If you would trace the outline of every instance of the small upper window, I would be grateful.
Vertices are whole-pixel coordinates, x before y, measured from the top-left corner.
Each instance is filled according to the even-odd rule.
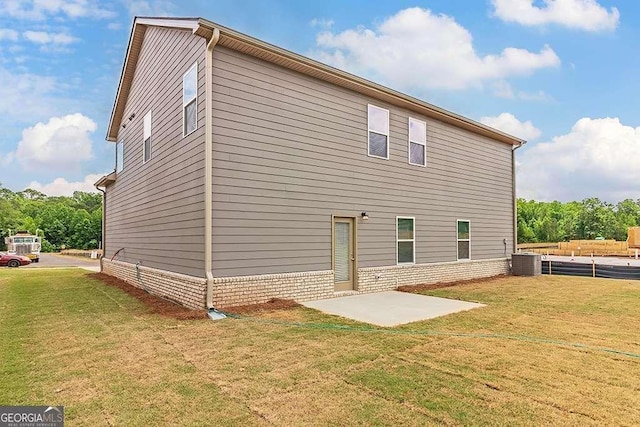
[[[470,260],[470,221],[466,220],[457,220],[457,256],[458,260]]]
[[[197,75],[198,71],[197,62],[187,71],[183,77],[183,131],[184,137],[197,129]]]
[[[415,232],[414,225],[416,220],[412,217],[397,217],[397,264],[415,263]]]
[[[378,157],[388,159],[389,157],[389,111],[369,104],[368,107],[368,152],[369,156]]]
[[[143,163],[148,161],[151,159],[152,151],[152,147],[151,128],[152,130],[151,121],[151,110],[144,116],[144,126],[143,149]]]
[[[124,159],[123,145],[124,147],[123,141],[121,141],[116,144],[116,171],[117,173],[122,171],[124,167],[123,163]]]
[[[409,147],[408,145],[409,164],[415,165],[426,166],[426,123],[417,119],[409,118]]]

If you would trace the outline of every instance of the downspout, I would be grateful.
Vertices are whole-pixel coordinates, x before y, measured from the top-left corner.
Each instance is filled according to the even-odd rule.
[[[517,220],[517,205],[516,184],[515,151],[523,146],[527,142],[524,141],[515,146],[512,149],[512,187],[513,209],[513,253],[517,253],[517,233],[518,229]]]
[[[102,193],[103,197],[102,227],[101,234],[101,242],[102,254],[103,254],[100,258],[100,272],[103,272],[103,266],[102,259],[106,253],[105,246],[106,221],[106,215],[107,203],[106,190],[101,190],[96,184],[95,188]]]
[[[215,28],[206,48],[205,69],[205,166],[204,172],[205,176],[204,184],[205,200],[204,204],[205,236],[205,257],[206,293],[206,307],[208,311],[208,315],[212,320],[224,317],[225,316],[215,310],[213,303],[213,290],[212,253],[213,246],[212,239],[212,214],[213,202],[212,198],[213,184],[212,180],[213,164],[213,130],[212,121],[213,107],[212,103],[213,89],[213,51],[220,38],[220,33],[219,29]]]

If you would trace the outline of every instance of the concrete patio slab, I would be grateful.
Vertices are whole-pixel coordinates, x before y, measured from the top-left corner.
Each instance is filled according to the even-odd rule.
[[[358,321],[385,327],[396,326],[412,322],[430,319],[454,313],[484,306],[483,304],[394,291],[366,294],[361,294],[314,301],[302,302],[304,306],[322,311],[326,313],[340,316]]]

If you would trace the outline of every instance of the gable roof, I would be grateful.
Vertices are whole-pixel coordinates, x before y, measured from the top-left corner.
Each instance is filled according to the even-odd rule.
[[[328,82],[417,113],[511,145],[521,146],[525,141],[465,117],[370,81],[257,39],[201,18],[158,18],[136,17],[133,24],[121,77],[108,128],[106,140],[116,141],[118,129],[122,121],[126,103],[132,83],[146,29],[150,26],[170,28],[187,31],[207,39],[212,36],[214,29],[219,29],[220,37],[217,44],[243,53]]]

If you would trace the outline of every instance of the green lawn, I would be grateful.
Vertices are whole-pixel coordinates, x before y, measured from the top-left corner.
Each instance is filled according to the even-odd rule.
[[[481,302],[488,307],[385,330],[300,308],[214,322],[207,320],[181,321],[155,315],[129,295],[86,276],[81,270],[1,269],[0,278],[0,404],[65,405],[68,425],[211,425],[302,424],[325,425],[525,424],[640,425],[640,282],[561,277],[509,278],[430,291],[431,295]]]

